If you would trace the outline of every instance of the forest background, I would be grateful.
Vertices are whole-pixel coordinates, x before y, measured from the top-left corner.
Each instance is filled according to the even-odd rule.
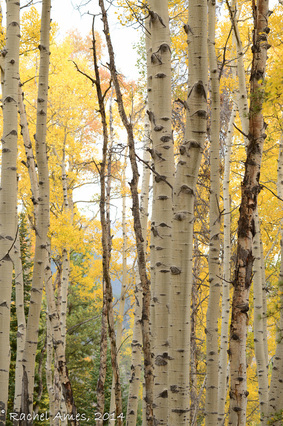
[[[20,4],[10,0],[6,2],[7,18],[1,23],[2,139],[0,209],[0,365],[0,424],[101,424],[154,425],[282,424],[283,389],[282,244],[283,161],[282,122],[282,3],[254,2],[175,1],[123,2],[86,1],[77,6],[90,17],[90,28],[81,35],[78,30],[71,30],[63,37],[56,22],[50,21],[50,0]],[[115,63],[127,40],[121,39],[112,45],[114,20],[125,26],[125,33],[140,32],[137,47],[139,77],[130,81]]]

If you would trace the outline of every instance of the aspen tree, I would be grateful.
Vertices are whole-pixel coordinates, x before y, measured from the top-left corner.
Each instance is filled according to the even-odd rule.
[[[168,422],[169,426],[188,424],[190,419],[189,410],[190,391],[189,387],[190,381],[189,375],[190,361],[190,311],[192,284],[193,280],[192,274],[194,207],[194,198],[202,151],[204,146],[207,128],[207,3],[202,0],[198,1],[192,0],[189,4],[189,21],[185,28],[188,34],[189,50],[189,82],[188,97],[185,103],[186,111],[186,122],[185,137],[179,149],[180,155],[177,167],[174,189],[173,243],[171,273],[171,278],[169,334],[170,349],[169,402],[169,418]]]
[[[277,425],[279,426],[282,422],[283,392],[283,382],[282,378],[283,372],[283,260],[283,230],[282,221],[281,219],[280,230],[281,237],[280,240],[280,250],[281,258],[278,288],[280,308],[280,315],[278,327],[276,331],[276,349],[273,361],[268,401],[268,420],[270,424]],[[281,135],[279,150],[277,176],[277,193],[280,198],[283,199],[283,139]]]
[[[0,373],[0,424],[5,425],[7,409],[10,357],[10,345],[9,341],[10,325],[10,309],[12,285],[13,264],[12,259],[13,247],[17,238],[17,160],[18,122],[17,104],[18,102],[19,66],[20,19],[19,15],[20,9],[20,4],[18,1],[8,0],[7,4],[6,21],[7,23],[4,66],[3,98],[3,125],[2,148],[1,173],[0,204],[0,307],[0,362],[1,366]]]
[[[247,383],[246,360],[246,341],[249,305],[249,292],[252,280],[252,268],[253,264],[252,245],[255,234],[255,215],[257,204],[257,197],[260,190],[259,182],[261,161],[264,140],[266,136],[265,131],[266,126],[262,114],[262,106],[264,94],[264,81],[267,56],[267,49],[271,46],[267,43],[268,25],[268,1],[259,0],[253,8],[254,21],[253,44],[252,48],[253,58],[250,81],[250,93],[251,97],[249,113],[249,132],[244,179],[242,184],[240,214],[238,229],[238,239],[234,285],[234,291],[232,305],[232,314],[230,330],[230,345],[229,349],[231,378],[230,385],[230,402],[229,425],[246,425]]]
[[[149,324],[150,306],[150,282],[147,275],[146,266],[146,262],[144,248],[139,206],[138,185],[139,172],[137,166],[134,141],[133,128],[131,121],[127,117],[123,101],[115,63],[113,47],[110,34],[107,15],[103,0],[99,0],[99,5],[102,12],[102,18],[105,36],[108,50],[110,64],[110,69],[115,89],[120,117],[127,134],[128,139],[129,155],[132,172],[132,178],[130,183],[130,187],[132,196],[132,210],[134,222],[134,229],[136,240],[138,265],[139,273],[143,291],[142,326],[144,361],[144,371],[146,390],[145,403],[146,401],[146,414],[148,426],[152,426],[154,421],[153,416],[153,369],[151,355],[150,328]]]
[[[142,289],[139,274],[136,272],[135,304],[135,315],[133,335],[132,346],[131,371],[131,376],[130,380],[126,422],[127,426],[135,426],[137,421],[138,399],[142,367],[142,331],[141,327],[142,315]],[[145,139],[143,155],[143,170],[140,203],[140,209],[142,233],[144,242],[144,251],[146,252],[147,233],[148,213],[149,192],[150,170],[147,166],[150,160],[149,150],[150,140],[150,135],[149,122],[146,118],[145,123]]]
[[[141,373],[142,371],[142,331],[141,327],[142,307],[142,292],[141,283],[139,278],[139,274],[137,272],[136,276],[135,299],[135,308],[134,317],[135,315],[134,323],[132,345],[131,368],[131,373],[129,389],[128,403],[127,407],[126,426],[136,426],[137,422],[138,401],[139,401],[138,395],[139,395]]]
[[[121,292],[120,296],[119,305],[117,325],[116,333],[117,355],[117,362],[119,366],[120,360],[120,349],[122,341],[123,327],[123,322],[125,306],[126,295],[127,289],[127,242],[126,219],[126,178],[125,174],[126,170],[126,159],[123,166],[121,186],[122,206],[122,236],[123,240],[122,247],[122,275]],[[115,404],[114,393],[115,387],[114,378],[113,376],[112,383],[111,399],[110,408],[110,413],[115,412]],[[110,126],[112,125],[111,120],[111,113],[110,116]],[[110,199],[109,204],[110,206]]]
[[[173,139],[171,119],[171,59],[168,2],[152,0],[149,4],[151,43],[152,48],[151,57],[152,89],[152,108],[149,112],[149,118],[151,123],[152,155],[154,166],[153,184],[154,188],[154,216],[151,222],[151,227],[155,249],[154,264],[155,285],[153,299],[154,331],[153,349],[154,355],[154,395],[155,417],[158,424],[167,424],[168,395],[168,309],[171,273],[170,275],[172,230],[173,186],[174,164]]]
[[[23,371],[22,367],[24,347],[25,343],[26,333],[26,323],[24,307],[24,287],[23,270],[21,256],[21,251],[19,235],[17,233],[17,238],[14,247],[13,259],[15,279],[16,306],[17,324],[17,351],[16,360],[15,383],[15,390],[13,411],[16,413],[20,413],[21,404],[22,378]]]
[[[219,420],[217,407],[218,401],[218,319],[220,314],[219,310],[220,292],[220,267],[219,263],[220,249],[220,210],[219,206],[220,196],[220,161],[219,157],[220,143],[220,106],[219,77],[215,47],[215,2],[212,0],[208,2],[208,52],[210,68],[211,96],[210,104],[211,110],[210,149],[210,198],[209,221],[210,236],[208,261],[209,267],[209,281],[210,285],[208,306],[206,318],[206,359],[207,371],[206,394],[205,410],[206,418],[206,425],[212,426],[218,424]]]
[[[36,236],[34,264],[31,295],[27,327],[26,340],[24,352],[23,367],[23,382],[22,405],[21,409],[24,414],[32,413],[34,380],[35,359],[36,353],[38,333],[38,327],[40,315],[46,256],[47,254],[47,234],[49,226],[49,181],[47,156],[46,135],[47,131],[46,127],[47,109],[49,62],[49,53],[50,13],[51,5],[50,0],[44,0],[42,4],[41,31],[39,50],[40,50],[40,62],[38,92],[36,133],[35,137],[36,145],[36,156],[38,171],[39,197],[38,210],[38,216],[36,224],[37,231]],[[23,424],[27,424],[25,419]]]
[[[53,378],[52,370],[53,350],[53,341],[51,328],[50,319],[47,310],[47,345],[46,368],[46,381],[49,399],[49,406],[50,426],[59,426],[59,418],[56,423],[55,414],[59,411],[59,406],[58,402],[59,398],[56,398],[55,389]],[[55,406],[57,402],[57,407]]]
[[[218,414],[219,422],[223,422],[225,414],[225,405],[228,385],[227,362],[227,356],[229,333],[230,295],[231,265],[231,235],[230,198],[229,186],[230,178],[230,170],[231,154],[233,135],[233,127],[236,114],[236,106],[234,103],[231,113],[225,143],[223,193],[224,236],[223,241],[224,250],[223,257],[223,273],[221,319],[220,352],[219,350],[219,370],[218,393]]]
[[[230,7],[228,1],[227,4],[229,9],[230,17],[232,25],[234,38],[236,47],[237,61],[237,69],[238,85],[236,91],[236,99],[237,105],[242,127],[242,131],[244,135],[245,146],[247,146],[248,142],[247,136],[249,131],[249,124],[248,115],[249,111],[248,104],[248,96],[246,82],[246,77],[244,63],[244,51],[240,34],[238,26],[238,22],[240,17],[240,11],[238,8],[237,0],[232,0],[231,7]]]
[[[68,374],[68,370],[66,365],[65,350],[65,342],[61,332],[60,321],[60,314],[56,306],[53,286],[52,281],[50,252],[49,254],[49,258],[46,262],[47,267],[46,268],[45,285],[47,298],[48,314],[51,330],[54,349],[55,365],[57,368],[59,374],[59,378],[68,414],[72,420],[72,418],[76,419],[77,411],[74,401],[72,389]],[[71,425],[77,425],[79,422],[70,420]]]
[[[114,325],[113,301],[112,288],[110,273],[111,239],[110,224],[110,220],[107,216],[107,209],[106,205],[107,197],[106,193],[107,151],[109,148],[109,138],[106,118],[105,103],[105,99],[106,91],[103,95],[102,91],[96,51],[96,43],[94,31],[94,21],[92,28],[93,50],[93,54],[95,77],[94,83],[96,88],[102,125],[103,136],[102,159],[99,170],[100,180],[100,186],[101,190],[99,207],[100,211],[100,219],[102,231],[102,250],[103,254],[102,258],[103,274],[103,305],[105,305],[107,319],[108,331],[111,349],[111,361],[115,386],[115,394],[116,416],[118,425],[122,425],[121,413],[122,415],[122,400],[120,378],[119,372],[117,344]],[[103,381],[106,367],[102,366],[102,376],[99,377],[99,383],[104,385]],[[107,350],[107,340],[101,343],[101,349]],[[102,405],[104,405],[104,397],[100,396]],[[105,324],[102,323],[103,333]],[[104,406],[99,408],[104,410]],[[100,392],[103,391],[101,387]],[[100,413],[103,414],[102,410]]]
[[[257,208],[256,210],[255,225],[255,235],[253,243],[253,250],[254,264],[253,273],[254,295],[253,302],[254,300],[254,340],[255,354],[257,365],[257,375],[258,379],[260,411],[261,416],[260,419],[263,426],[267,424],[268,394],[268,360],[266,357],[266,347],[267,343],[264,339],[264,315],[265,317],[263,302],[263,295],[265,283],[263,279],[262,266],[261,238],[260,225]]]

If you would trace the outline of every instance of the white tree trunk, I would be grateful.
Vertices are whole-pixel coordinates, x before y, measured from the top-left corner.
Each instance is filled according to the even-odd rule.
[[[42,293],[45,269],[45,264],[47,253],[47,234],[49,226],[49,180],[47,154],[46,139],[47,100],[48,94],[49,53],[50,13],[51,5],[49,0],[43,0],[42,9],[41,25],[40,52],[40,63],[38,93],[36,133],[35,137],[36,143],[36,157],[38,169],[39,196],[38,215],[36,226],[37,231],[36,236],[34,264],[31,295],[29,312],[27,324],[27,330],[23,366],[24,370],[23,377],[22,412],[27,414],[32,413],[33,407],[33,398],[34,378],[35,362],[38,334],[38,329],[41,307]]]
[[[281,252],[281,260],[278,286],[280,309],[280,314],[279,325],[276,334],[276,350],[273,362],[272,371],[269,394],[268,409],[269,421],[271,421],[273,425],[281,425],[282,420],[274,421],[274,420],[279,413],[283,406],[283,379],[282,381],[283,373],[283,221],[281,220],[280,230],[281,236],[280,246]],[[282,200],[283,196],[283,138],[281,135],[279,150],[277,184],[277,191],[278,195]],[[280,418],[282,419],[282,413]]]
[[[152,152],[155,174],[153,178],[154,193],[153,216],[151,225],[154,247],[154,273],[155,281],[153,297],[153,308],[152,313],[154,317],[152,324],[154,325],[153,335],[154,371],[155,376],[154,391],[155,418],[159,425],[167,425],[168,395],[168,310],[170,283],[171,246],[172,234],[172,215],[174,160],[172,127],[171,120],[171,61],[168,1],[150,0],[150,26],[152,49],[151,60],[152,82],[152,109],[149,113],[149,118],[151,123],[153,147]]]
[[[220,313],[219,307],[220,295],[220,222],[221,215],[220,212],[220,161],[219,157],[220,143],[220,105],[219,76],[215,46],[215,1],[208,1],[208,48],[210,68],[211,96],[210,104],[211,108],[210,153],[210,205],[209,222],[210,236],[208,261],[209,267],[209,281],[210,285],[208,306],[206,318],[206,356],[207,374],[205,407],[206,421],[206,426],[217,426],[220,419],[217,408],[218,404],[218,320]]]
[[[257,372],[259,392],[260,416],[261,425],[263,426],[267,425],[268,397],[268,358],[266,358],[266,345],[264,329],[265,328],[264,313],[264,305],[263,296],[265,281],[263,281],[262,264],[261,238],[259,217],[258,216],[258,211],[256,211],[255,218],[255,232],[256,232],[253,243],[253,249],[254,265],[253,274],[254,296],[254,340],[255,354],[257,366]]]
[[[138,398],[142,367],[142,331],[141,327],[142,309],[142,289],[139,276],[140,275],[136,274],[135,303],[135,317],[133,334],[132,347],[131,370],[131,375],[129,389],[129,393],[127,411],[127,426],[136,426],[138,404]],[[149,193],[150,170],[146,165],[150,160],[149,150],[150,136],[149,123],[146,118],[145,125],[145,139],[143,155],[143,175],[142,180],[140,209],[141,217],[141,223],[143,238],[144,251],[146,252],[147,240],[148,211]],[[143,416],[145,412],[144,406],[143,408]]]
[[[17,353],[16,360],[15,383],[14,406],[13,411],[16,413],[20,413],[21,405],[22,379],[23,370],[22,365],[23,356],[26,334],[26,323],[24,307],[24,289],[23,270],[21,256],[20,241],[18,233],[16,242],[14,246],[13,254],[13,258],[15,278],[16,307],[17,323]]]
[[[3,125],[2,148],[1,171],[0,210],[0,286],[1,290],[0,299],[0,363],[1,367],[0,372],[0,424],[4,426],[7,410],[10,358],[10,344],[9,340],[10,328],[10,309],[12,285],[13,264],[12,261],[13,245],[15,244],[17,232],[17,161],[18,121],[18,113],[17,109],[18,99],[19,67],[20,16],[19,18],[20,6],[19,2],[11,0],[7,2],[7,24],[6,37],[3,94]]]
[[[170,359],[169,396],[169,419],[168,424],[171,426],[188,424],[190,419],[189,409],[190,405],[189,373],[190,365],[190,308],[193,277],[192,276],[194,205],[194,198],[199,168],[207,130],[207,2],[202,0],[198,1],[192,0],[189,4],[189,14],[188,31],[190,72],[189,73],[189,89],[186,107],[186,125],[185,138],[180,148],[180,155],[178,163],[174,188],[173,246],[171,270],[170,311],[169,330]]]
[[[230,117],[225,145],[224,166],[223,194],[224,204],[223,208],[224,224],[224,237],[223,272],[222,295],[222,308],[221,329],[220,342],[219,365],[218,399],[218,411],[219,423],[224,421],[225,411],[225,405],[228,385],[227,368],[228,361],[227,356],[229,331],[230,297],[231,265],[231,235],[230,196],[229,188],[230,176],[230,170],[231,154],[233,135],[233,126],[236,114],[236,107],[234,104]]]

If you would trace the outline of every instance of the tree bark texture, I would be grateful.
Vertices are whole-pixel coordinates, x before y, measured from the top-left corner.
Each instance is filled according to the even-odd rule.
[[[216,8],[215,1],[212,0],[208,2],[208,51],[210,71],[211,94],[210,97],[211,121],[210,136],[210,198],[209,221],[209,230],[210,234],[208,264],[209,264],[209,298],[206,319],[206,356],[207,374],[205,407],[206,421],[206,426],[217,426],[219,421],[217,408],[218,404],[218,370],[219,366],[218,347],[218,321],[220,314],[219,304],[220,298],[220,223],[221,217],[219,203],[220,205],[220,160],[219,156],[220,146],[220,102],[219,77],[215,47],[215,25],[216,16],[215,12]]]
[[[151,57],[152,89],[152,110],[149,110],[149,118],[151,123],[152,155],[154,167],[154,174],[153,179],[154,193],[153,216],[151,224],[151,230],[153,237],[155,254],[154,262],[155,286],[153,296],[153,308],[152,313],[154,317],[153,323],[155,328],[153,344],[154,362],[154,408],[156,421],[161,425],[167,424],[168,397],[168,310],[171,276],[170,272],[172,231],[173,201],[174,152],[171,116],[171,59],[168,2],[151,0],[149,4],[151,43],[152,48]]]
[[[19,1],[7,0],[6,24],[6,40],[4,66],[3,105],[3,125],[2,148],[1,171],[0,204],[0,362],[1,366],[0,373],[0,425],[4,425],[7,411],[10,358],[10,345],[9,341],[10,325],[10,309],[12,285],[13,265],[12,259],[13,247],[16,241],[18,229],[17,226],[17,152],[18,130],[18,116],[17,112],[18,96],[19,72],[19,52],[20,30],[20,6]]]
[[[225,405],[226,401],[228,384],[227,369],[228,360],[227,355],[229,335],[230,300],[231,263],[231,223],[230,208],[231,208],[229,187],[230,177],[230,170],[231,154],[233,135],[233,129],[236,113],[236,105],[234,104],[231,112],[225,144],[225,155],[223,187],[223,199],[224,206],[223,210],[224,222],[224,239],[223,244],[224,248],[223,261],[223,281],[222,285],[221,330],[220,341],[219,364],[218,398],[218,413],[219,423],[223,424],[225,413]]]
[[[38,171],[39,198],[38,199],[38,215],[36,223],[36,236],[34,265],[31,295],[27,326],[26,340],[24,352],[23,371],[22,413],[32,413],[33,407],[33,396],[34,380],[35,360],[38,336],[38,330],[41,307],[42,294],[47,254],[47,234],[49,227],[49,180],[46,139],[47,129],[46,123],[47,117],[48,84],[49,70],[49,54],[50,14],[51,4],[51,0],[44,0],[42,4],[41,27],[40,43],[39,47],[40,53],[40,63],[38,87],[37,114],[36,133],[35,137],[36,147],[36,156]],[[23,425],[29,424],[26,420]]]
[[[195,192],[202,151],[204,146],[207,128],[207,79],[208,75],[207,58],[207,1],[190,0],[189,5],[189,17],[188,26],[185,27],[188,34],[189,52],[189,81],[188,97],[185,103],[186,109],[186,121],[185,138],[179,149],[180,153],[178,162],[174,187],[173,244],[171,272],[170,309],[169,329],[170,359],[169,392],[169,417],[168,424],[171,426],[188,424],[190,420],[190,379],[189,375],[190,363],[190,332],[191,326],[190,315],[191,297],[193,278],[192,274],[193,264],[193,243],[194,209]]]
[[[264,83],[267,51],[270,46],[267,42],[268,26],[268,1],[258,0],[257,5],[253,4],[254,22],[253,43],[252,47],[253,59],[250,80],[250,93],[249,130],[246,162],[245,163],[245,172],[241,190],[242,190],[238,228],[238,239],[236,260],[235,277],[233,282],[234,288],[232,307],[232,315],[230,329],[230,345],[229,349],[231,374],[230,387],[230,407],[229,424],[238,426],[246,424],[247,386],[246,355],[246,342],[249,305],[249,293],[252,280],[253,257],[252,246],[255,233],[255,216],[257,205],[257,200],[260,189],[259,179],[262,153],[266,127],[262,113],[262,106],[264,95]]]

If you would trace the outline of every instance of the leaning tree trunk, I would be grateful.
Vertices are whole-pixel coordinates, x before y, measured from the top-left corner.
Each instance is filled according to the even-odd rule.
[[[13,266],[12,257],[13,249],[17,236],[17,151],[18,129],[18,114],[17,110],[18,98],[19,70],[20,10],[20,3],[11,0],[7,2],[7,25],[5,55],[3,94],[3,125],[2,148],[1,173],[0,204],[0,286],[1,290],[0,301],[0,363],[1,367],[0,372],[0,425],[4,425],[7,411],[9,377],[10,359],[10,344],[9,340],[10,326],[10,309],[12,285]]]
[[[105,8],[103,0],[99,0],[99,4],[102,12],[102,17],[104,29],[109,56],[111,74],[114,84],[117,100],[119,113],[123,124],[127,133],[128,139],[129,154],[132,173],[132,178],[130,183],[130,187],[133,201],[132,210],[134,221],[134,229],[136,240],[138,265],[139,273],[143,291],[142,325],[144,362],[144,370],[146,389],[146,394],[145,398],[146,406],[146,414],[148,426],[152,426],[154,421],[153,414],[153,376],[152,355],[151,350],[149,317],[150,309],[150,282],[147,274],[145,253],[143,243],[144,242],[140,217],[138,189],[138,182],[139,174],[136,159],[133,130],[132,124],[126,114],[116,68],[113,49],[108,22],[107,14]]]
[[[38,92],[36,134],[35,136],[36,146],[36,155],[38,171],[39,193],[38,215],[36,223],[36,237],[33,275],[30,305],[27,326],[27,330],[23,364],[23,377],[22,412],[26,414],[32,413],[33,407],[33,395],[34,381],[35,359],[37,346],[39,322],[41,307],[42,293],[47,252],[47,234],[49,226],[49,181],[46,138],[47,128],[46,124],[47,116],[48,81],[49,67],[49,54],[50,13],[51,5],[50,0],[44,0],[42,6],[41,28],[40,47],[40,63]],[[28,424],[26,420],[22,424],[24,425]]]
[[[171,99],[171,59],[168,2],[151,0],[149,4],[151,42],[152,48],[151,58],[152,86],[152,110],[149,110],[149,118],[151,123],[152,155],[154,165],[153,188],[154,186],[153,219],[151,223],[152,241],[154,241],[154,267],[155,285],[153,299],[153,307],[152,311],[154,328],[153,333],[154,373],[155,377],[154,390],[155,420],[161,425],[167,425],[168,396],[168,311],[171,276],[170,271],[171,256],[173,191],[174,157],[172,127],[171,118],[172,114]]]
[[[220,144],[220,104],[219,77],[215,47],[215,0],[208,1],[208,48],[210,68],[211,96],[210,104],[211,112],[210,147],[210,197],[209,226],[210,234],[208,264],[209,264],[209,285],[210,285],[208,306],[206,318],[206,358],[207,372],[206,393],[205,410],[206,420],[205,422],[207,426],[217,426],[219,421],[217,408],[218,403],[218,321],[220,313],[219,309],[220,293],[220,266],[219,262],[220,252],[220,218],[221,218],[219,205],[220,199],[220,160],[219,156]]]
[[[185,137],[179,149],[180,153],[177,169],[174,190],[173,245],[171,271],[170,312],[169,343],[170,347],[169,404],[169,419],[168,424],[171,426],[188,424],[190,420],[190,379],[189,375],[190,363],[190,309],[193,278],[192,274],[193,264],[193,239],[195,191],[202,153],[204,146],[207,128],[207,2],[203,0],[199,1],[191,0],[189,4],[189,21],[185,28],[188,34],[189,50],[189,90],[187,100],[184,104],[186,111],[186,124]]]
[[[254,21],[253,44],[252,48],[253,58],[250,81],[250,91],[249,132],[244,179],[242,185],[242,190],[238,231],[238,240],[236,260],[235,277],[233,282],[234,290],[232,305],[232,315],[230,329],[230,345],[229,349],[231,374],[230,387],[230,406],[229,425],[246,425],[247,387],[246,354],[246,344],[249,304],[249,293],[252,280],[253,257],[252,250],[253,239],[255,235],[255,214],[257,206],[257,200],[260,189],[259,183],[261,162],[266,127],[262,113],[262,106],[264,94],[264,82],[267,54],[267,49],[271,46],[267,44],[268,24],[268,1],[259,0],[254,8]]]

